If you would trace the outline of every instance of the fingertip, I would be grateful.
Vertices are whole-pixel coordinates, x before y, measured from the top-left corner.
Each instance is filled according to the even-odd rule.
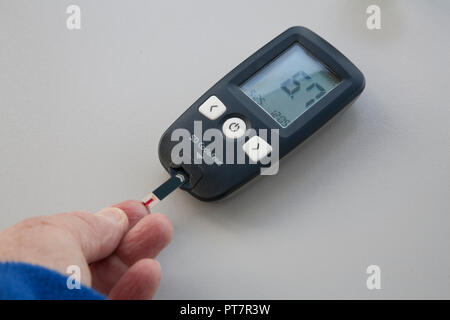
[[[144,258],[154,258],[170,243],[173,233],[173,226],[169,219],[165,216],[159,213],[155,213],[144,218],[135,225],[125,236],[121,244],[116,252],[123,262],[129,265],[131,265]]]
[[[156,213],[152,214],[152,221],[156,228],[158,228],[158,233],[162,235],[163,239],[161,239],[161,242],[168,244],[171,240],[173,236],[174,230],[172,222],[170,221],[168,217],[160,213]]]
[[[159,285],[161,278],[161,267],[160,263],[156,260],[149,258],[144,258],[135,263],[132,267],[133,272],[140,275],[144,286],[146,286],[148,290],[152,292],[150,298],[154,295]]]
[[[119,300],[128,299],[151,299],[155,294],[160,282],[161,276],[161,269],[160,264],[155,260],[147,258],[140,260],[130,267],[126,273],[122,277],[111,291],[108,297],[110,299],[115,299]]]
[[[160,263],[156,260],[149,258],[144,258],[137,262],[135,265],[138,270],[142,270],[144,272],[151,272],[154,279],[160,280],[161,276],[161,267]]]
[[[116,223],[124,226],[125,228],[128,227],[128,217],[125,212],[121,209],[116,207],[108,207],[99,211],[95,214],[96,216],[105,218],[114,223]]]
[[[120,203],[113,205],[113,207],[116,207],[124,211],[128,217],[130,223],[130,227],[134,226],[139,220],[150,213],[149,209],[140,201],[136,200],[127,200]]]
[[[127,200],[114,205],[114,207],[116,207],[120,208],[125,211],[137,211],[143,214],[147,214],[149,213],[149,209],[140,201],[131,199],[129,200]]]

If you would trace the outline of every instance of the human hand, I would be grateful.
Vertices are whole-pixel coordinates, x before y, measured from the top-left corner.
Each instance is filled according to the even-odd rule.
[[[81,272],[81,282],[106,295],[110,299],[151,299],[157,290],[161,275],[160,264],[154,259],[158,254],[171,240],[173,228],[169,220],[161,214],[149,213],[148,209],[138,201],[130,200],[102,210],[94,214],[86,212],[74,212],[29,218],[5,230],[0,233],[0,261],[9,261],[22,262],[40,265],[66,274],[67,267],[71,265],[79,265]]]

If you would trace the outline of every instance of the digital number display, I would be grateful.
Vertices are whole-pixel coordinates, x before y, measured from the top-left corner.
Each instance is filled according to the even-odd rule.
[[[321,62],[299,44],[297,43],[290,47],[274,60],[259,71],[241,85],[240,89],[284,128],[288,126],[327,94],[342,81]]]

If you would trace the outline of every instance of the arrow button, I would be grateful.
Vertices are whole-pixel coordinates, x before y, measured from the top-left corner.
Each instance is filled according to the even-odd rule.
[[[248,156],[250,160],[256,163],[271,153],[272,149],[271,145],[265,140],[262,138],[258,136],[253,136],[243,145],[243,149],[244,151]]]
[[[219,98],[213,95],[208,98],[203,104],[201,104],[198,110],[203,115],[207,118],[211,120],[215,120],[219,118],[226,110],[226,107]]]

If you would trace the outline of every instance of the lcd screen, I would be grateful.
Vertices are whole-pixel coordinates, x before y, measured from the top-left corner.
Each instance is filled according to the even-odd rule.
[[[288,126],[327,94],[342,81],[320,61],[300,45],[296,43],[289,48],[243,83],[239,88],[259,106],[269,114],[272,118],[284,128]]]

